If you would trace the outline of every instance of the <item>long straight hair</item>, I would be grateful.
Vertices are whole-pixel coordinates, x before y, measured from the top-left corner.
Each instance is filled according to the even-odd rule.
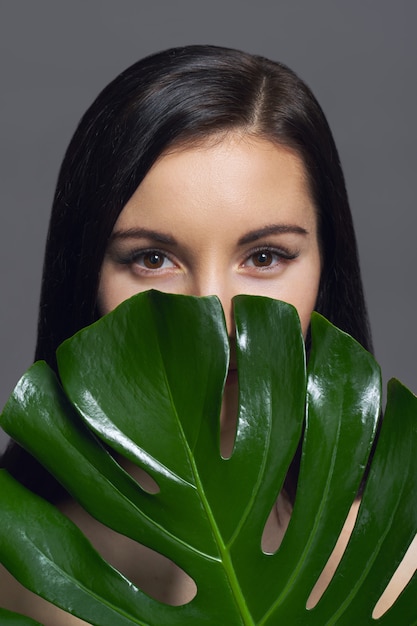
[[[83,117],[68,148],[60,170],[53,204],[45,255],[35,359],[44,359],[55,369],[55,350],[61,342],[98,318],[96,302],[100,271],[109,237],[121,211],[159,156],[168,149],[195,144],[212,135],[235,130],[292,148],[302,159],[317,212],[319,237],[322,260],[322,272],[316,309],[336,325],[353,336],[369,351],[372,347],[358,259],[357,247],[344,179],[337,150],[324,114],[310,90],[293,71],[279,63],[231,49],[209,46],[188,46],[167,50],[145,58],[124,71],[102,91]],[[31,489],[54,502],[62,492],[53,479],[16,444],[12,444],[4,455],[3,464]]]

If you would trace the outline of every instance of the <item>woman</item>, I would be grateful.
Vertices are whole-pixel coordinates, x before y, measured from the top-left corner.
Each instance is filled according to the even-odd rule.
[[[59,176],[53,206],[46,249],[35,359],[44,359],[55,369],[55,350],[62,341],[100,316],[97,297],[101,270],[112,231],[120,214],[153,165],[163,153],[186,146],[197,146],[226,132],[251,137],[289,150],[301,160],[317,218],[317,234],[321,258],[320,283],[314,308],[355,338],[368,350],[373,350],[363,293],[354,231],[342,172],[336,148],[325,117],[310,90],[287,68],[271,61],[232,50],[206,46],[191,46],[166,51],[146,58],[129,68],[105,88],[83,117],[66,153]],[[30,468],[24,454],[12,444],[5,456],[4,463],[36,492],[53,501],[60,497],[54,482]]]
[[[61,168],[54,201],[45,258],[36,355],[56,368],[55,350],[62,341],[107,312],[131,294],[150,288],[197,295],[218,294],[225,310],[229,333],[233,337],[230,297],[238,293],[267,295],[291,302],[298,309],[307,343],[309,318],[314,308],[355,338],[368,350],[372,349],[353,226],[339,158],[328,124],[313,94],[288,67],[234,50],[205,46],[192,46],[161,52],[136,63],[107,86],[84,115],[68,149]],[[123,541],[102,530],[66,498],[61,486],[13,442],[3,457],[3,465],[30,488],[63,508],[96,542],[110,561],[112,541],[122,553]],[[154,553],[139,557],[148,560],[145,573],[131,572],[133,579],[155,596],[177,604],[192,595],[193,584],[167,563],[159,563]],[[231,453],[237,385],[231,370],[223,404],[222,443],[224,454]],[[282,536],[289,518],[290,500],[284,495],[265,532],[265,546]],[[129,571],[129,547],[125,558],[114,564]],[[60,623],[56,613],[52,623]]]

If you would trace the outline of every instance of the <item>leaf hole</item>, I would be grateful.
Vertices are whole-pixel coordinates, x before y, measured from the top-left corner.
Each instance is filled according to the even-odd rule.
[[[150,494],[156,494],[160,492],[160,489],[158,484],[146,471],[139,467],[135,466],[135,470],[130,471],[133,477],[138,483],[142,489]]]
[[[181,606],[187,604],[196,596],[197,588],[195,581],[181,568],[170,559],[158,552],[119,534],[108,546],[109,554],[106,560],[131,581],[136,586],[155,600],[171,606]]]
[[[393,605],[416,571],[417,541],[417,535],[416,535],[410,545],[402,560],[393,575],[384,591],[375,606],[372,615],[373,619],[378,619],[380,617]]]
[[[355,500],[350,509],[334,548],[328,560],[314,586],[306,603],[306,609],[312,609],[317,605],[330,583],[342,558],[345,551],[355,523],[359,508],[360,500]]]
[[[278,550],[283,540],[291,518],[293,506],[295,499],[297,487],[301,453],[301,445],[299,445],[288,469],[284,482],[283,487],[268,516],[263,532],[261,540],[261,548],[264,553],[272,555]]]
[[[283,490],[279,495],[277,500],[274,504],[268,517],[263,532],[261,542],[262,551],[266,554],[274,554],[281,545],[290,521],[292,512],[292,506],[285,492]]]
[[[120,457],[118,461],[121,467],[130,474],[130,475],[139,485],[144,491],[150,494],[157,494],[160,492],[160,488],[158,484],[148,472],[129,461],[124,458]]]
[[[238,388],[237,371],[231,371],[228,376],[223,394],[220,418],[220,451],[222,458],[229,459],[232,455],[236,437],[239,401],[238,400]]]

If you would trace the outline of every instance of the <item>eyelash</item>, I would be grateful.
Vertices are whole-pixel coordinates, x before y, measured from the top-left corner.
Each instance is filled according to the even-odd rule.
[[[262,253],[266,253],[277,256],[277,260],[270,265],[264,266],[259,266],[253,265],[258,269],[262,270],[267,270],[274,267],[278,264],[283,262],[290,261],[296,259],[299,255],[299,250],[291,251],[285,248],[267,245],[262,245],[252,250],[246,255],[246,259],[243,265],[244,267],[248,260],[249,259],[253,259],[257,255],[261,255]]]
[[[119,264],[128,266],[133,264],[139,265],[139,260],[143,260],[146,256],[151,254],[160,255],[165,260],[170,260],[174,265],[174,262],[166,251],[161,250],[157,248],[150,248],[146,249],[136,249],[129,252],[125,254],[118,254],[116,259]],[[151,269],[152,268],[143,268],[146,271],[152,272],[161,268],[157,268]]]
[[[299,250],[291,251],[285,248],[268,245],[262,245],[250,250],[246,255],[241,267],[251,267],[259,271],[266,271],[274,268],[279,264],[296,259],[299,255]],[[135,249],[125,253],[120,253],[116,255],[116,260],[119,264],[128,266],[132,265],[136,265],[145,273],[152,273],[165,268],[161,267],[147,268],[139,264],[139,261],[144,259],[147,255],[160,255],[163,261],[168,260],[174,265],[177,265],[166,251],[154,247],[145,249]],[[269,265],[249,265],[248,261],[253,259],[256,255],[260,255],[264,253],[276,256],[276,260]]]

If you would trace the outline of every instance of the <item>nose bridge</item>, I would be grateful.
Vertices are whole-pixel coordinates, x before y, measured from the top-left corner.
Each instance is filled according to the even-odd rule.
[[[197,273],[194,279],[193,291],[194,295],[203,296],[216,295],[220,300],[224,313],[229,336],[234,334],[234,325],[232,309],[232,298],[237,292],[232,278],[227,270],[219,265],[211,264],[210,266],[203,269]]]

